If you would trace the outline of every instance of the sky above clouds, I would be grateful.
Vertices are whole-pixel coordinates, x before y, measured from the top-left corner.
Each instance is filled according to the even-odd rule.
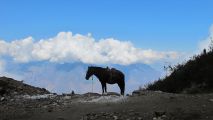
[[[19,79],[26,79],[28,83],[34,84],[51,89],[64,86],[64,91],[71,87],[75,88],[85,89],[84,92],[88,88],[88,84],[80,83],[76,82],[80,79],[73,80],[74,86],[72,83],[66,84],[61,84],[59,80],[63,78],[63,83],[69,80],[66,78],[73,78],[76,73],[83,79],[81,73],[85,71],[78,67],[73,70],[64,72],[57,69],[54,64],[61,64],[68,63],[72,64],[80,62],[85,64],[106,65],[114,64],[126,66],[134,64],[146,64],[162,72],[162,67],[166,63],[173,64],[181,62],[208,47],[213,36],[213,0],[198,1],[190,0],[185,1],[181,0],[164,0],[160,1],[156,0],[137,0],[133,1],[111,0],[104,1],[100,0],[87,1],[83,0],[66,0],[62,1],[40,0],[31,1],[25,0],[20,1],[4,0],[0,0],[0,75],[10,76]],[[32,81],[32,71],[42,79],[38,82]],[[127,82],[140,84],[140,82],[132,80]],[[37,65],[37,63],[46,64],[42,67]],[[42,73],[46,71],[49,73]]]
[[[97,40],[108,38],[112,38],[125,41],[131,41],[137,48],[150,49],[165,51],[169,50],[176,51],[192,51],[196,49],[198,41],[205,39],[208,34],[208,30],[213,22],[213,15],[212,0],[199,1],[189,0],[185,1],[181,0],[178,1],[174,0],[165,0],[161,1],[155,0],[147,0],[143,1],[139,0],[132,1],[112,0],[103,1],[95,0],[91,1],[79,0],[66,0],[62,1],[58,0],[53,1],[47,0],[43,1],[41,0],[31,1],[25,0],[19,1],[5,0],[1,0],[0,9],[1,20],[0,23],[1,28],[0,31],[0,39],[10,41],[26,38],[31,36],[36,40],[50,38],[57,35],[60,32],[65,32],[70,31],[74,34],[80,34],[85,35],[89,33]]]

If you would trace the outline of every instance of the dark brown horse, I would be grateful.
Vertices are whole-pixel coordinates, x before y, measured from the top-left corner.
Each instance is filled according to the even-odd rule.
[[[121,95],[124,95],[125,87],[125,79],[124,81],[125,77],[124,74],[120,71],[114,68],[110,69],[107,67],[108,68],[96,67],[88,67],[88,69],[86,75],[86,80],[87,80],[93,75],[94,75],[98,78],[101,83],[102,87],[102,93],[107,92],[107,88],[106,83],[110,84],[114,84],[117,83],[120,88],[121,92],[120,91]]]

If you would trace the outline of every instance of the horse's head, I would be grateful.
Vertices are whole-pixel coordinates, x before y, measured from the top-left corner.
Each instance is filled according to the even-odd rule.
[[[93,71],[92,67],[88,67],[87,74],[86,72],[86,77],[85,77],[87,81],[94,73],[93,72]]]

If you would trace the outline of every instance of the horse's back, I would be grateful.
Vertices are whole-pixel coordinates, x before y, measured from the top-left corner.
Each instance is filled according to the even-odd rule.
[[[111,78],[110,76],[111,79],[117,81],[115,82],[124,81],[124,75],[121,71],[114,68],[111,68],[110,72]]]
[[[118,75],[122,77],[123,76],[124,77],[123,71],[122,73],[121,71],[114,68],[112,68],[112,72],[113,71],[118,74]]]

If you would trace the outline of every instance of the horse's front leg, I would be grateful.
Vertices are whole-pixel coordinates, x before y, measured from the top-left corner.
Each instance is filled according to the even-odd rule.
[[[105,92],[107,95],[107,87],[106,83],[104,84]]]
[[[100,83],[102,84],[102,94],[104,94],[104,83]]]

